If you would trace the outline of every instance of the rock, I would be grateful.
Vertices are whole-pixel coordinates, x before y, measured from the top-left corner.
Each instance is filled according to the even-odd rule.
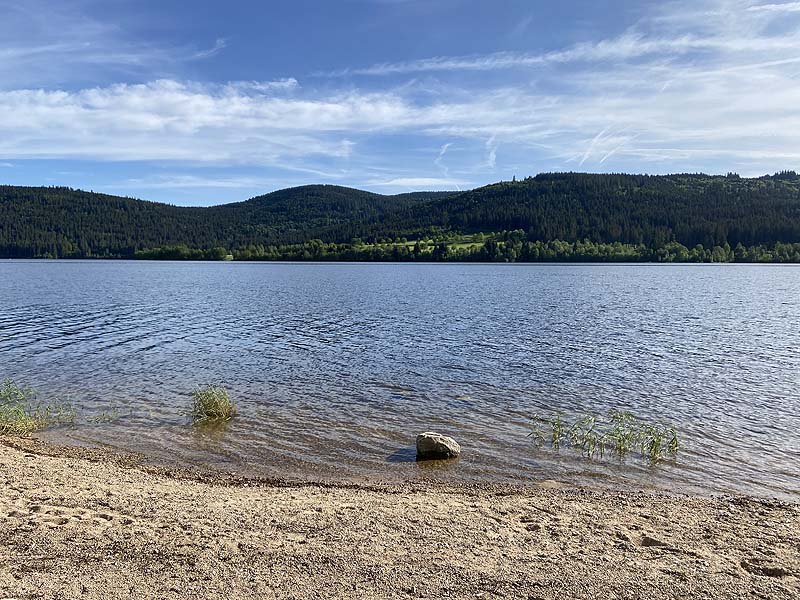
[[[763,564],[757,559],[756,559],[749,562],[744,560],[739,564],[748,572],[755,575],[780,578],[792,575],[792,572],[780,566],[767,564]]]
[[[669,546],[669,544],[661,540],[651,537],[647,535],[644,535],[641,540],[641,547],[665,547]]]
[[[438,459],[454,458],[460,455],[461,449],[460,445],[452,438],[433,432],[426,432],[418,435],[416,439],[417,460]]]

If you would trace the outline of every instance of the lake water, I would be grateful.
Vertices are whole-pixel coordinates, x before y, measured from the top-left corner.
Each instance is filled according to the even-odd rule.
[[[656,488],[695,493],[738,493],[800,499],[800,267],[786,266],[706,265],[471,265],[100,262],[1,261],[0,266],[0,375],[36,388],[41,399],[65,398],[78,408],[79,422],[42,434],[58,442],[104,445],[143,452],[156,460],[223,469],[254,475],[361,481],[431,478],[538,483],[549,480],[572,486]],[[612,409],[627,409],[639,417],[675,425],[683,446],[675,459],[653,465],[642,459],[588,459],[569,449],[536,448],[529,436],[532,415],[606,413]],[[224,428],[210,431],[191,427],[186,416],[194,386],[215,381],[227,386],[241,413]],[[464,445],[463,457],[449,463],[415,463],[414,434],[431,429],[452,435]]]

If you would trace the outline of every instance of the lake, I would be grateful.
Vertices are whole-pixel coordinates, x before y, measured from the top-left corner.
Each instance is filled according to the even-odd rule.
[[[142,452],[154,460],[209,467],[251,475],[330,480],[393,481],[426,478],[621,488],[652,488],[699,494],[737,493],[800,499],[800,267],[760,265],[565,265],[205,263],[101,261],[0,261],[0,375],[37,389],[40,398],[69,400],[78,410],[78,423],[43,432],[43,438],[61,443],[92,444]],[[604,415],[613,409],[630,411],[638,417],[675,426],[683,445],[675,458],[655,464],[637,457],[589,459],[568,448],[536,447],[529,435],[533,415]],[[239,407],[239,416],[224,427],[210,430],[190,427],[187,414],[193,388],[206,383],[224,383]],[[413,449],[415,434],[433,429],[457,438],[465,450],[460,460],[416,464]]]

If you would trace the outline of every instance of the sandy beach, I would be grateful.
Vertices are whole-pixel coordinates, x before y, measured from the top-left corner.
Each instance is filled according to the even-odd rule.
[[[35,439],[6,439],[0,445],[0,598],[498,598],[800,598],[800,505],[748,498],[701,498],[576,490],[479,486],[449,487],[415,484],[371,487],[281,483],[147,466],[140,459],[99,450],[48,446]]]

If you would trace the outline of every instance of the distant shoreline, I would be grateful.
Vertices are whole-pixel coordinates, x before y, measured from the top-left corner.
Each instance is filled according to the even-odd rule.
[[[135,458],[95,449],[59,449],[31,439],[4,439],[0,445],[0,470],[6,483],[0,492],[0,554],[5,556],[0,572],[0,595],[14,597],[106,598],[110,590],[125,590],[131,597],[313,597],[324,588],[328,597],[435,597],[474,598],[480,595],[551,598],[576,597],[740,597],[744,590],[767,598],[793,598],[800,592],[800,505],[748,498],[701,498],[653,494],[531,488],[523,490],[491,485],[454,486],[415,484],[370,487],[261,481],[142,466]]]
[[[610,261],[561,260],[504,262],[484,261],[431,261],[349,260],[332,259],[328,260],[311,259],[237,260],[222,261],[201,259],[150,259],[98,257],[54,258],[43,257],[27,258],[6,258],[0,260],[10,262],[104,262],[113,263],[117,262],[136,263],[191,263],[214,264],[224,263],[247,264],[312,264],[316,265],[333,264],[418,265],[472,265],[495,266],[543,266],[548,265],[567,266],[571,265],[580,266],[636,265],[647,266],[719,266],[723,265],[770,266],[799,266],[800,262],[766,261],[728,261],[718,262],[674,261],[670,262],[648,261]]]
[[[0,261],[35,262],[114,262],[149,263],[190,263],[285,264],[400,264],[410,265],[414,264],[435,265],[439,264],[460,265],[636,265],[799,265],[800,261],[665,261],[643,260],[565,260],[508,261],[454,260],[351,260],[332,258],[299,259],[295,258],[252,260],[218,260],[191,258],[183,259],[163,258],[105,257],[0,257]]]

